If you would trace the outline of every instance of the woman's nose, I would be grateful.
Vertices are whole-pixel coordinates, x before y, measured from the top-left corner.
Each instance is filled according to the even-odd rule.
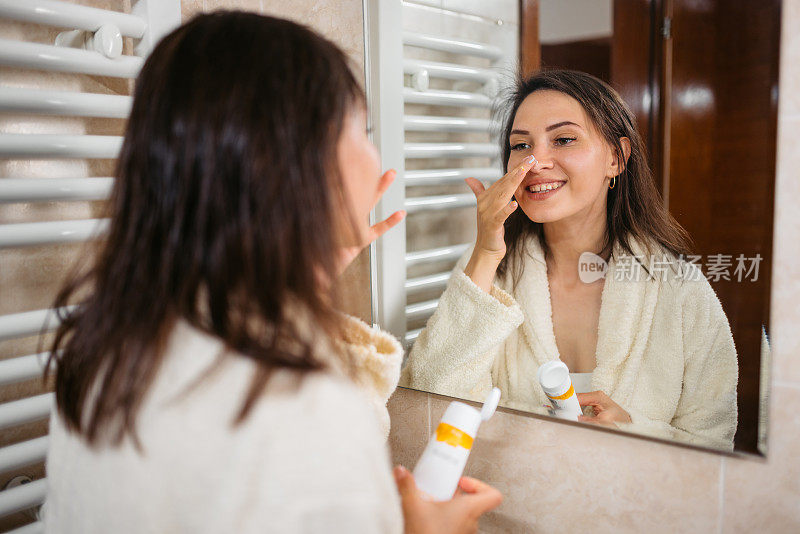
[[[531,153],[536,159],[536,161],[530,170],[536,171],[545,168],[552,168],[552,160],[546,150],[536,150]]]

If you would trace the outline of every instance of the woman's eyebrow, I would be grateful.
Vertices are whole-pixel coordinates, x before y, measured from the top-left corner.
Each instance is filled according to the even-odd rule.
[[[580,128],[581,127],[577,124],[573,122],[569,121],[563,121],[549,126],[544,130],[546,131],[550,131],[565,125],[572,125],[576,126]]]
[[[579,124],[569,121],[563,121],[549,126],[544,130],[548,132],[553,130],[562,126],[571,125],[576,126],[580,128]],[[527,130],[517,129],[513,129],[509,134],[515,134],[528,135],[531,133]]]

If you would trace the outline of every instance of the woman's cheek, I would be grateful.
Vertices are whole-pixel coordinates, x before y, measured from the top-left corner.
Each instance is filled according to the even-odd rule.
[[[367,147],[367,156],[365,160],[368,164],[368,169],[364,175],[369,185],[364,187],[366,194],[366,212],[368,215],[372,208],[372,203],[377,196],[379,183],[382,177],[381,168],[380,157],[376,147],[368,140]]]
[[[371,199],[374,198],[374,194],[369,193],[374,192],[373,188],[363,186],[353,193],[353,197],[356,201],[356,205],[354,207],[357,217],[361,220],[365,220],[368,218],[371,207]],[[376,183],[374,187],[377,187]]]
[[[584,151],[576,151],[566,154],[562,154],[560,158],[560,164],[571,182],[573,189],[593,189],[593,183],[599,176],[601,179],[604,173],[603,161],[594,151],[586,150]]]
[[[507,172],[508,172],[519,166],[522,160],[522,155],[515,152],[511,152],[507,165]]]

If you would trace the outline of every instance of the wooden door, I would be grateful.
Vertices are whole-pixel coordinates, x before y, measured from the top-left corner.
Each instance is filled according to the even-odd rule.
[[[666,0],[665,13],[672,16],[665,56],[669,99],[666,111],[669,127],[664,134],[664,151],[668,156],[664,194],[670,211],[694,238],[696,251],[707,265],[710,255],[722,254],[720,265],[731,256],[730,280],[720,279],[711,283],[728,316],[739,356],[739,427],[736,438],[736,448],[755,451],[757,435],[761,336],[759,325],[768,326],[776,141],[778,54],[780,30],[780,0],[719,0]],[[738,281],[732,271],[740,254],[746,258],[761,257],[757,280]]]

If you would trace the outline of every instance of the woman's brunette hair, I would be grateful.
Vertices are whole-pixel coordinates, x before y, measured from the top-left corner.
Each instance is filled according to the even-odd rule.
[[[647,161],[646,148],[636,128],[635,116],[616,91],[604,82],[589,74],[577,71],[554,69],[540,71],[525,79],[519,79],[503,106],[502,128],[500,139],[504,170],[506,173],[511,150],[510,137],[515,117],[522,102],[534,92],[544,90],[557,91],[573,98],[580,103],[593,125],[613,151],[624,169],[617,178],[615,187],[607,192],[606,239],[600,255],[608,260],[618,242],[625,253],[636,256],[630,244],[631,237],[641,242],[649,254],[669,253],[677,257],[691,253],[691,238],[667,210],[657,189]],[[506,275],[511,260],[517,269],[522,263],[514,260],[523,254],[526,237],[535,236],[546,254],[548,249],[544,234],[543,224],[531,221],[522,210],[516,210],[504,223],[507,252],[498,269],[499,274]],[[623,136],[629,138],[631,150],[626,163],[620,141]],[[518,278],[518,272],[513,272],[514,279]]]
[[[332,335],[342,326],[323,281],[334,279],[341,206],[345,205],[336,147],[346,118],[365,98],[340,48],[308,29],[290,21],[240,12],[219,12],[198,16],[169,34],[154,49],[139,74],[110,202],[111,225],[92,268],[60,290],[54,306],[61,308],[89,291],[74,311],[62,313],[47,369],[56,360],[56,400],[65,424],[94,444],[110,428],[111,442],[119,443],[126,434],[136,440],[135,416],[158,370],[169,334],[179,318],[222,341],[225,347],[257,362],[257,370],[235,423],[243,421],[275,368],[314,370],[324,366],[299,331],[292,311],[302,310],[319,330]]]

